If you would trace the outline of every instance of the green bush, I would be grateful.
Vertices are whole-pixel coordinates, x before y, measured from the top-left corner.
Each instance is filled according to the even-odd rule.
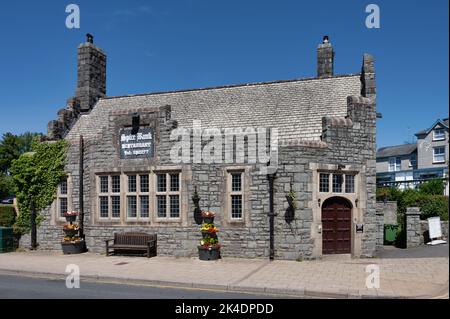
[[[445,180],[440,179],[436,179],[420,184],[419,187],[419,192],[423,194],[430,195],[443,195],[445,186],[444,181]]]
[[[430,195],[428,196],[422,197],[418,203],[422,213],[421,215],[421,219],[426,219],[430,217],[434,217],[438,216],[444,221],[448,221],[449,215],[449,207],[448,196],[436,195]]]
[[[12,205],[0,205],[0,226],[3,227],[12,227],[15,222],[16,216],[15,211]]]

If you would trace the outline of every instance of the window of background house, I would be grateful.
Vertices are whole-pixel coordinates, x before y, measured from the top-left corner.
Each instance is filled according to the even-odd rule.
[[[229,201],[230,207],[231,219],[243,219],[243,172],[230,172],[228,177],[229,185]]]
[[[336,193],[340,193],[342,192],[343,180],[343,175],[341,174],[333,174],[333,192]]]
[[[445,140],[445,130],[442,128],[436,128],[433,132],[433,139],[434,141],[439,140]]]
[[[441,163],[445,162],[445,146],[440,146],[442,147],[437,147],[433,148],[433,163]]]
[[[393,158],[389,158],[389,170],[390,172],[399,171],[401,170],[401,158],[399,157],[391,157]]]
[[[176,172],[177,173],[160,173],[156,174],[156,202],[157,218],[162,219],[176,219],[180,218],[180,173]]]
[[[412,167],[416,167],[417,165],[417,154],[413,153],[412,155],[411,153],[410,162],[410,166]]]
[[[121,188],[121,184],[120,175],[113,175],[111,176],[99,176],[98,180],[99,182],[99,217],[102,219],[110,219],[108,218],[116,219],[120,218],[121,203],[120,192]]]
[[[58,196],[58,213],[60,217],[64,217],[64,214],[67,213],[68,209],[68,184],[67,179],[63,179],[60,184],[59,183],[57,198]]]

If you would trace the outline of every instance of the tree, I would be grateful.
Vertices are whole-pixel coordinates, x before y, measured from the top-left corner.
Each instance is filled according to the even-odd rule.
[[[7,174],[11,165],[14,160],[18,159],[21,154],[21,139],[17,136],[9,133],[4,134],[1,142],[0,143],[0,168],[3,173]]]
[[[8,175],[13,161],[19,158],[23,154],[30,151],[32,148],[32,143],[40,138],[43,134],[27,132],[20,135],[16,135],[9,133],[4,134],[2,139],[0,142],[0,171]]]
[[[5,175],[1,173],[0,174],[0,199],[2,199],[8,196],[12,196],[14,193],[14,184],[11,176]]]

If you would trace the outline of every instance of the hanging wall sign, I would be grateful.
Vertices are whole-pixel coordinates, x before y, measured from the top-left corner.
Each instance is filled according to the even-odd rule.
[[[149,128],[139,128],[136,132],[131,128],[124,128],[120,130],[120,153],[121,159],[146,158],[150,158],[154,156],[154,134],[153,129]]]

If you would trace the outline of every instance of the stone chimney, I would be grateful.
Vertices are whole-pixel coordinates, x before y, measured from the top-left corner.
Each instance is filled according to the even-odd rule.
[[[328,36],[324,36],[322,44],[319,44],[317,51],[318,64],[317,67],[317,76],[321,78],[328,77],[332,77],[334,74],[334,51],[332,46],[329,40]]]
[[[363,58],[363,62],[361,74],[361,96],[366,97],[372,98],[376,98],[376,87],[375,76],[374,57],[369,54],[364,54]]]
[[[106,96],[106,55],[103,50],[94,45],[93,36],[87,33],[87,42],[80,45],[78,49],[78,79],[76,97],[79,102],[81,112],[89,112],[98,100],[100,98]]]

